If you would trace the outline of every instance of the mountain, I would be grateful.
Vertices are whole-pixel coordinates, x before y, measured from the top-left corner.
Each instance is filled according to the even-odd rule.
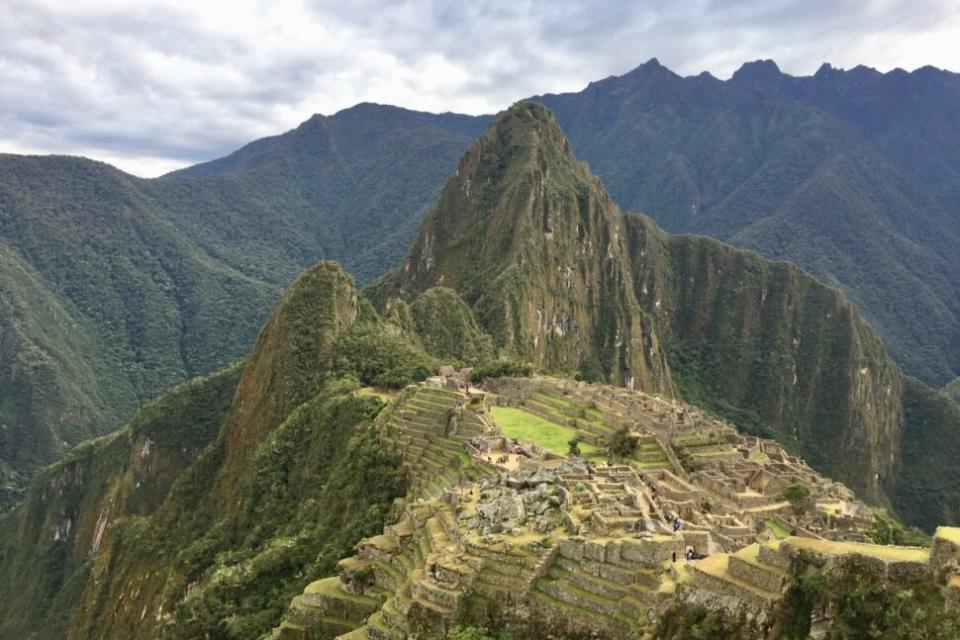
[[[305,267],[326,256],[338,259],[366,280],[398,262],[417,224],[418,216],[473,135],[474,119],[463,116],[437,116],[375,105],[360,105],[331,117],[315,116],[293,131],[249,145],[228,158],[157,180],[141,180],[101,163],[77,158],[0,155],[0,354],[0,509],[14,501],[35,469],[59,458],[72,445],[116,428],[146,402],[186,378],[208,373],[242,358],[281,292]]]
[[[815,106],[853,128],[890,162],[903,170],[933,193],[945,207],[955,213],[960,192],[960,153],[953,143],[960,135],[960,124],[954,107],[960,98],[960,75],[928,65],[910,72],[899,69],[886,73],[861,65],[849,70],[838,69],[825,62],[813,76],[795,77],[782,73],[773,60],[759,60],[745,64],[733,75],[732,82],[764,94]]]
[[[706,234],[775,259],[790,260],[829,284],[840,286],[860,306],[905,370],[938,387],[954,377],[960,364],[960,267],[954,257],[960,244],[960,222],[950,174],[960,137],[955,116],[960,87],[956,74],[924,68],[913,73],[866,74],[861,67],[848,73],[825,69],[812,78],[793,78],[779,72],[772,63],[746,65],[726,83],[706,74],[682,78],[653,60],[627,74],[592,83],[579,93],[535,97],[556,112],[577,153],[604,180],[613,198],[627,210],[646,212],[669,232]]]
[[[767,426],[790,450],[810,453],[825,468],[881,499],[888,489],[895,506],[925,525],[934,517],[958,518],[954,458],[960,438],[957,407],[942,395],[901,375],[872,331],[840,291],[823,285],[794,267],[703,238],[667,235],[645,216],[622,216],[598,180],[576,161],[554,115],[538,103],[524,102],[501,114],[461,160],[418,233],[404,266],[368,287],[369,301],[337,263],[323,261],[308,270],[286,291],[241,365],[179,387],[143,409],[126,428],[82,446],[35,477],[25,501],[0,519],[0,638],[261,638],[277,625],[289,605],[323,602],[322,593],[299,594],[312,581],[330,574],[361,538],[374,535],[420,498],[439,497],[446,484],[491,472],[462,449],[470,434],[484,433],[484,417],[460,425],[456,418],[470,399],[446,388],[415,386],[448,360],[458,336],[471,346],[453,357],[472,365],[494,355],[530,358],[548,371],[590,373],[594,359],[602,377],[635,374],[634,385],[690,398],[735,416],[748,427]],[[438,553],[420,549],[421,561],[443,555],[444,525],[435,521],[429,535]],[[332,609],[311,622],[343,627],[347,613]],[[369,571],[387,582],[401,570],[382,563]],[[416,465],[400,459],[400,443],[421,452]],[[377,603],[356,595],[343,597],[355,604]]]
[[[649,318],[640,309],[632,287],[623,216],[593,176],[577,161],[554,119],[530,102],[505,112],[458,163],[455,176],[444,188],[436,206],[428,213],[399,275],[398,288],[407,297],[440,285],[457,290],[500,350],[542,369],[574,373],[590,366],[604,369],[604,379],[628,386],[672,394],[667,367]]]
[[[466,154],[426,218],[402,268],[370,287],[370,295],[381,309],[439,284],[457,290],[502,352],[545,370],[571,375],[599,369],[598,379],[670,395],[678,386],[681,397],[729,414],[744,426],[777,438],[817,467],[877,501],[886,500],[884,483],[891,479],[903,428],[902,381],[899,371],[857,309],[837,289],[827,288],[788,263],[775,263],[706,238],[666,235],[648,217],[622,214],[601,185],[575,157],[553,114],[535,102],[524,102],[503,113]],[[854,460],[840,453],[851,447],[861,452]]]
[[[99,163],[73,158],[0,156],[0,281],[5,294],[0,315],[0,508],[13,502],[32,472],[87,437],[110,431],[161,391],[192,376],[208,373],[242,357],[281,291],[318,259],[338,259],[362,285],[401,262],[423,216],[458,158],[490,118],[429,114],[365,103],[330,116],[314,116],[290,132],[251,143],[231,155],[153,180],[140,180]],[[587,161],[625,211],[644,211],[668,231],[706,234],[772,258],[793,261],[827,284],[840,287],[862,311],[905,371],[938,388],[960,374],[960,276],[954,256],[960,243],[956,205],[956,74],[930,69],[882,74],[859,68],[846,72],[826,67],[812,78],[791,78],[770,63],[748,64],[728,82],[704,74],[683,79],[653,60],[625,75],[596,82],[579,93],[537,97],[554,110],[578,157]],[[623,293],[623,309],[595,309],[583,292],[576,320],[599,330],[586,339],[599,349],[596,361],[580,362],[568,343],[544,358],[592,378],[604,375],[605,359],[622,348],[618,380],[655,378],[661,355],[627,357],[615,334],[625,330],[631,355],[651,332],[648,314],[631,306],[634,293]],[[549,313],[553,293],[514,291],[513,295],[535,294],[544,306],[523,311]],[[501,255],[520,262],[545,255],[543,247]],[[561,331],[567,319],[551,315],[542,321]],[[508,299],[478,287],[487,302]],[[506,275],[495,285],[507,296]],[[598,264],[580,280],[594,280]]]

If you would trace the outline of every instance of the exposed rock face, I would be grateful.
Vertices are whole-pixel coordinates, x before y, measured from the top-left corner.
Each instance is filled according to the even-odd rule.
[[[892,474],[903,428],[902,375],[862,316],[840,291],[824,286],[788,262],[773,262],[707,238],[667,235],[645,216],[628,216],[627,221],[638,299],[651,316],[670,353],[674,376],[686,399],[718,408],[737,407],[741,424],[751,420],[770,429],[773,436],[827,474],[847,481],[860,493],[880,502],[885,499],[883,485]]]
[[[635,298],[622,215],[598,181],[575,158],[552,113],[536,103],[520,103],[502,114],[460,161],[456,171],[426,219],[390,294],[410,297],[437,285],[455,288],[472,307],[482,327],[494,337],[498,347],[543,369],[572,373],[595,362],[613,383],[670,394],[674,391],[656,332]]]
[[[76,589],[91,574],[95,579],[119,580],[120,576],[104,576],[110,566],[108,549],[119,523],[154,512],[169,492],[176,479],[192,463],[206,444],[214,438],[236,388],[241,368],[234,367],[209,378],[193,380],[178,387],[143,409],[131,426],[72,451],[65,460],[38,475],[24,503],[0,519],[0,574],[9,579],[0,584],[0,638],[25,637],[29,630],[45,629],[38,638],[66,638],[66,624],[81,595]]]

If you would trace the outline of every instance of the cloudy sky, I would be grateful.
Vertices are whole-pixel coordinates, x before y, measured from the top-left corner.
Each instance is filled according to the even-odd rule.
[[[532,94],[579,90],[590,81],[626,72],[652,57],[684,76],[707,70],[724,79],[746,60],[773,58],[785,72],[808,76],[824,61],[845,69],[862,63],[884,70],[900,67],[910,70],[928,64],[960,72],[960,0],[766,0],[755,2],[700,0],[633,1],[493,0],[376,1],[213,0],[0,0],[0,152],[78,154],[105,160],[137,175],[152,176],[195,162],[218,157],[255,138],[288,130],[315,113],[330,114],[364,100],[433,111],[492,112]]]

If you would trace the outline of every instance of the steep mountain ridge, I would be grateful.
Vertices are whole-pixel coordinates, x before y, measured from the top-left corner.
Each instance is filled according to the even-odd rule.
[[[92,636],[118,638],[140,637],[195,638],[222,628],[222,620],[229,615],[231,633],[244,637],[267,628],[308,578],[329,571],[355,540],[379,528],[392,499],[404,490],[403,480],[390,453],[377,447],[369,423],[384,405],[376,396],[357,393],[357,375],[337,352],[337,342],[345,339],[351,356],[350,331],[370,324],[384,329],[338,264],[324,262],[305,272],[286,293],[245,363],[213,377],[184,384],[143,410],[129,427],[86,445],[35,479],[26,501],[1,518],[0,566],[5,579],[0,582],[0,637],[84,638]],[[390,337],[375,336],[381,357],[390,360]]]
[[[17,381],[0,387],[0,508],[12,503],[37,465],[53,461],[72,444],[115,427],[164,388],[235,361],[246,351],[283,288],[318,258],[337,258],[363,283],[401,261],[422,215],[458,157],[490,118],[418,113],[384,105],[363,104],[331,116],[315,116],[292,132],[255,142],[228,157],[155,180],[140,180],[99,163],[73,158],[0,156],[0,241],[9,303],[0,322],[6,335],[2,379]],[[603,178],[615,202],[645,211],[668,229],[707,233],[770,257],[794,261],[826,283],[841,287],[862,310],[906,371],[940,387],[960,371],[960,275],[953,257],[960,242],[952,186],[956,74],[925,68],[912,73],[825,69],[812,78],[791,78],[766,64],[724,82],[705,74],[683,79],[653,60],[625,75],[596,82],[580,93],[539,98],[553,107],[576,152]],[[602,361],[580,363],[567,353],[567,371],[582,367],[591,378],[606,365]],[[616,324],[653,335],[642,323],[634,328],[633,310],[616,310]],[[59,379],[54,385],[41,381],[41,373]]]
[[[500,115],[460,161],[454,178],[443,188],[437,205],[428,213],[399,276],[399,292],[407,297],[439,284],[458,290],[484,329],[494,337],[498,347],[513,356],[533,363],[536,367],[573,374],[596,362],[614,383],[672,394],[669,372],[650,322],[639,310],[630,278],[623,228],[623,216],[596,179],[576,161],[552,114],[536,103],[522,103]]]
[[[2,263],[4,355],[0,368],[0,449],[0,510],[13,502],[35,469],[60,457],[68,447],[117,427],[147,401],[186,378],[204,374],[237,360],[248,350],[274,302],[304,268],[325,257],[336,257],[366,280],[399,261],[424,208],[472,136],[472,118],[426,114],[376,105],[362,105],[329,117],[314,117],[295,131],[250,145],[230,160],[234,173],[199,178],[180,174],[156,180],[141,180],[101,163],[78,158],[0,156],[0,259]]]
[[[885,502],[904,427],[902,375],[866,321],[838,289],[824,286],[792,264],[772,261],[704,237],[667,235],[647,217],[631,215],[626,218],[638,296],[660,332],[681,397],[730,417],[746,430],[777,439],[826,474],[841,479],[875,502]]]
[[[956,114],[956,104],[960,97],[960,74],[926,65],[911,72],[898,68],[884,74],[863,64],[848,70],[836,68],[825,62],[813,76],[797,77],[783,74],[773,60],[760,60],[744,64],[731,78],[732,83],[766,94],[813,105],[848,124],[878,149],[887,160],[903,169],[919,182],[932,190],[945,206],[956,214],[960,185],[960,153],[954,143],[960,135],[960,121]]]
[[[653,60],[627,74],[592,83],[582,92],[535,97],[555,111],[576,152],[604,181],[613,197],[625,210],[646,212],[670,233],[703,233],[776,259],[790,260],[832,286],[840,286],[863,310],[906,371],[938,386],[955,377],[960,359],[960,273],[953,257],[960,245],[960,229],[954,205],[917,177],[924,170],[897,163],[900,147],[884,142],[904,121],[921,123],[926,112],[957,101],[947,89],[936,99],[901,98],[888,104],[880,97],[864,97],[868,104],[831,110],[828,103],[777,90],[778,82],[805,84],[808,80],[757,72],[749,83],[742,74],[725,83],[707,74],[682,78]],[[815,80],[832,88],[829,95],[860,96],[841,73]],[[956,147],[955,127],[934,128]],[[927,95],[911,86],[904,96]]]
[[[821,456],[822,465],[879,500],[887,490],[896,507],[922,523],[958,517],[955,467],[929,468],[932,447],[948,459],[960,443],[960,412],[944,395],[903,377],[845,296],[796,269],[704,238],[667,236],[645,217],[620,215],[601,187],[572,156],[552,113],[537,103],[520,103],[503,113],[463,159],[410,250],[410,269],[400,269],[369,290],[386,312],[381,318],[338,264],[323,261],[300,276],[265,325],[249,357],[237,368],[177,389],[144,411],[130,427],[78,450],[35,480],[25,502],[0,518],[0,638],[259,638],[275,626],[293,598],[314,580],[328,575],[359,539],[376,534],[414,482],[427,487],[440,474],[468,474],[461,449],[427,452],[427,441],[402,429],[425,425],[448,435],[454,400],[396,396],[391,410],[371,384],[401,388],[432,373],[441,362],[420,347],[445,352],[449,333],[471,336],[478,355],[487,353],[480,330],[489,327],[502,353],[539,357],[542,367],[563,369],[600,355],[623,318],[638,319],[654,332],[666,367],[634,383],[691,396],[699,403],[741,418],[746,426],[769,426],[790,449]],[[550,299],[598,337],[571,344],[528,314],[517,315],[512,334],[498,321],[498,302],[539,304]],[[397,430],[407,444],[423,449],[424,461],[416,476],[381,438],[381,427]],[[586,290],[608,293],[611,316],[581,297]],[[576,256],[569,293],[556,268]],[[463,256],[478,258],[473,268],[490,279],[470,279]],[[559,344],[538,352],[538,345],[552,333]],[[557,262],[530,263],[541,252]],[[504,230],[487,245],[484,232]],[[602,373],[617,380],[615,366]],[[565,357],[583,349],[575,363]]]
[[[744,426],[764,430],[875,501],[887,500],[880,478],[890,478],[903,426],[901,374],[863,318],[838,290],[826,287],[788,263],[775,263],[706,238],[666,235],[647,217],[621,214],[600,183],[574,157],[554,115],[536,102],[523,102],[502,113],[465,156],[426,219],[403,267],[372,289],[382,309],[394,297],[406,298],[438,283],[456,289],[474,309],[479,322],[507,354],[532,362],[537,368],[567,374],[588,371],[596,362],[603,381],[671,395],[677,383],[685,396],[721,411],[732,411]],[[837,454],[847,447],[862,451],[855,462]]]

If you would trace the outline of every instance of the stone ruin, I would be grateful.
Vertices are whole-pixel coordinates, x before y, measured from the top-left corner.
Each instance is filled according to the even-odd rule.
[[[377,428],[401,450],[412,487],[382,534],[360,541],[354,555],[339,562],[337,576],[311,584],[293,603],[273,638],[303,640],[317,632],[344,639],[398,640],[435,637],[483,603],[581,622],[587,629],[641,630],[659,609],[681,598],[762,618],[804,563],[860,562],[890,576],[923,575],[942,584],[948,608],[960,612],[960,529],[939,529],[931,549],[884,547],[866,543],[874,515],[847,487],[823,477],[772,441],[738,434],[733,427],[684,404],[633,391],[544,378],[496,381],[485,390],[484,403],[465,402],[461,386],[435,382],[406,389],[377,420]],[[518,444],[501,434],[484,404],[514,406],[575,429],[599,443],[606,430],[625,427],[638,438],[638,453],[627,460],[568,458],[519,442],[531,455],[508,454]],[[796,482],[811,488],[811,498],[800,509],[779,497],[784,488]]]

